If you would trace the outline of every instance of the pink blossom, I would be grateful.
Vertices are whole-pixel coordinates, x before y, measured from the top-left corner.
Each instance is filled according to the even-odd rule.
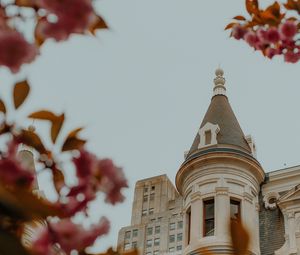
[[[49,14],[53,14],[57,17],[57,21],[52,22],[47,19],[42,19],[38,22],[37,27],[37,33],[44,38],[53,38],[58,41],[65,40],[73,33],[78,33],[82,34],[95,22],[96,16],[93,10],[92,4],[92,0],[41,0],[40,6],[46,10]]]
[[[76,168],[76,174],[77,176],[80,180],[83,179],[89,178],[92,172],[92,169],[96,167],[97,161],[97,160],[96,156],[89,152],[83,149],[81,149],[79,153],[80,153],[78,157],[74,158],[73,157],[73,162]]]
[[[277,29],[278,28],[272,27],[271,28],[267,30],[267,38],[268,42],[273,43],[277,43],[280,39],[280,35]]]
[[[43,228],[39,230],[36,234],[35,238],[32,242],[31,249],[35,255],[54,255],[52,247],[51,237],[49,232],[48,227],[43,227]]]
[[[245,34],[246,34],[247,30],[248,29],[246,29],[240,25],[235,25],[232,29],[232,36],[236,39],[238,40],[243,39]]]
[[[300,58],[299,52],[296,53],[292,51],[288,51],[284,54],[284,58],[285,62],[294,63],[298,62],[298,61]]]
[[[267,43],[269,42],[268,38],[268,34],[267,31],[262,28],[261,28],[257,30],[256,33],[259,40],[260,41],[263,43]]]
[[[298,29],[296,23],[292,21],[286,21],[286,22],[280,25],[279,30],[280,35],[282,39],[288,40],[292,40],[293,38],[296,34]]]
[[[7,155],[0,160],[0,178],[1,182],[5,185],[21,187],[28,188],[31,186],[34,180],[34,176],[32,172],[30,172],[30,170],[24,168],[22,164],[18,158],[17,157],[17,151],[18,143],[14,140],[13,140],[9,142],[8,146]]]
[[[116,167],[110,159],[102,159],[104,160],[99,160],[98,165],[98,171],[100,172],[95,173],[96,176],[100,176],[101,177],[101,181],[99,186],[100,190],[104,191],[106,194],[106,202],[113,204],[117,202],[121,202],[124,200],[124,196],[120,192],[122,188],[128,187],[127,181],[121,168]]]
[[[35,45],[30,43],[26,41],[22,34],[16,31],[10,30],[0,30],[0,65],[6,66],[14,73],[18,72],[22,64],[32,62],[35,58],[38,52],[38,51]]]
[[[255,32],[251,31],[250,31],[246,33],[244,37],[245,41],[251,46],[255,48],[256,48],[256,47],[260,42],[258,37]]]
[[[268,58],[272,59],[274,56],[279,54],[279,50],[277,49],[273,49],[275,48],[268,47],[265,52],[265,54]]]
[[[109,221],[103,217],[100,221],[98,225],[94,226],[87,230],[80,225],[74,223],[69,219],[65,219],[60,221],[56,223],[50,223],[50,233],[53,239],[54,243],[58,243],[62,250],[64,250],[68,255],[73,250],[81,251],[87,247],[92,245],[98,237],[108,233],[109,229]]]
[[[53,246],[58,244],[61,249],[68,255],[71,251],[75,250],[79,252],[92,245],[97,238],[103,235],[108,233],[110,226],[109,221],[104,217],[102,217],[99,223],[90,227],[90,229],[84,229],[81,225],[73,223],[70,219],[64,219],[54,223],[54,222],[48,224],[48,227],[44,227],[37,235],[35,239],[32,244],[31,251],[32,249],[33,254],[40,255],[52,255],[56,254],[53,250]]]

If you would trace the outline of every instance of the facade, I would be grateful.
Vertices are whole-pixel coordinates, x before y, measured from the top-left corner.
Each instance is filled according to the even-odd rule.
[[[189,151],[185,153],[185,158],[176,175],[176,189],[165,175],[138,181],[135,188],[131,225],[123,228],[119,231],[118,245],[122,251],[137,247],[143,255],[155,255],[167,253],[176,253],[185,255],[196,254],[204,254],[208,250],[216,254],[233,254],[228,226],[230,221],[236,221],[241,220],[250,233],[249,254],[262,255],[300,255],[300,166],[292,167],[266,173],[256,158],[255,144],[251,136],[245,136],[233,112],[226,95],[225,79],[222,70],[218,68],[214,82],[213,97]]]

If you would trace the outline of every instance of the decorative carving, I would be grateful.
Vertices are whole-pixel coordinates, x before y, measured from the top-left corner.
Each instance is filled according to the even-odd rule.
[[[277,206],[277,200],[279,199],[279,195],[278,192],[270,192],[266,194],[265,194],[263,198],[265,208],[268,209],[272,210],[276,208]]]

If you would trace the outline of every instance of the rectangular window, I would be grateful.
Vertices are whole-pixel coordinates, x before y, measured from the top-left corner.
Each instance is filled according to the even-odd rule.
[[[175,242],[175,235],[169,235],[169,243],[171,243]]]
[[[182,241],[183,237],[182,233],[178,233],[177,236],[177,242]]]
[[[178,245],[180,246],[177,246],[177,251],[181,251],[182,249],[182,245]]]
[[[146,216],[147,214],[147,210],[143,209],[145,210],[142,210],[142,216]]]
[[[154,208],[150,208],[149,211],[149,215],[152,215],[154,212]]]
[[[154,246],[159,246],[160,244],[160,238],[155,238],[154,241]]]
[[[190,240],[191,228],[191,211],[189,208],[189,211],[187,213],[187,228],[188,226],[187,232],[187,236],[188,234],[187,239],[187,244],[190,244]]]
[[[232,200],[231,198],[230,203],[230,219],[233,220],[237,221],[241,219],[240,202],[241,201]]]
[[[154,228],[150,227],[148,228],[147,229],[147,235],[152,235],[153,231],[153,229]]]
[[[214,234],[215,225],[214,214],[214,199],[210,199],[210,200],[203,201],[203,214],[204,218],[203,227],[203,235],[206,236],[213,236]]]
[[[155,234],[159,234],[160,232],[160,226],[155,226]]]
[[[124,248],[124,250],[129,250],[131,248],[130,243],[125,243]]]
[[[151,189],[153,192],[155,190],[155,186],[152,186]]]
[[[154,199],[155,194],[153,193],[151,194],[150,195],[150,201],[153,201]]]
[[[205,145],[211,144],[211,130],[207,130],[209,131],[205,131]]]
[[[148,239],[150,240],[147,240],[146,245],[147,247],[151,247],[152,245],[152,239]]]
[[[169,250],[169,252],[174,252],[175,251],[175,247],[170,247]]]
[[[148,200],[148,195],[144,195],[143,200],[143,202],[147,202]]]
[[[138,235],[138,231],[139,230],[135,229],[134,228],[132,236],[135,237],[139,236]]]
[[[147,193],[148,191],[148,187],[144,187],[144,192]]]
[[[183,225],[183,221],[179,221],[177,225],[178,230],[179,229],[182,229]]]
[[[170,223],[169,226],[169,230],[175,230],[175,223]]]
[[[130,239],[131,235],[131,231],[126,231],[125,234],[125,239]]]
[[[137,248],[137,242],[132,242],[132,247],[133,249]]]

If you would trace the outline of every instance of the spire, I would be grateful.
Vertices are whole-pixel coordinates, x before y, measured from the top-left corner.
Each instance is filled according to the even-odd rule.
[[[222,69],[218,68],[215,72],[213,95],[211,102],[198,131],[195,138],[193,143],[187,155],[187,161],[191,155],[198,151],[214,147],[233,147],[237,149],[241,150],[247,153],[252,154],[251,149],[247,141],[235,115],[229,103],[227,96],[226,97],[225,79],[223,76],[224,73]]]
[[[215,85],[213,90],[214,94],[212,95],[226,95],[225,78],[223,76],[224,73],[222,69],[218,68],[215,72],[216,77],[214,79],[214,83]]]

